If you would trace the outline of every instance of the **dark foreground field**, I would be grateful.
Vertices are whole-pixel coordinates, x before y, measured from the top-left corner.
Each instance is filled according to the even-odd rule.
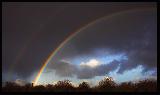
[[[47,86],[40,85],[36,86],[32,86],[32,84],[29,84],[29,83],[24,86],[20,86],[15,83],[11,82],[6,82],[5,86],[3,88],[2,86],[2,91],[5,92],[67,92],[81,92],[85,91],[90,92],[156,92],[157,90],[157,81],[155,80],[148,80],[150,79],[142,80],[140,81],[135,83],[131,82],[125,82],[120,84],[116,84],[113,80],[108,79],[104,79],[99,82],[97,86],[91,87],[90,86],[87,82],[84,82],[80,83],[78,87],[73,86],[69,80],[59,81],[54,85],[50,84],[46,85]]]

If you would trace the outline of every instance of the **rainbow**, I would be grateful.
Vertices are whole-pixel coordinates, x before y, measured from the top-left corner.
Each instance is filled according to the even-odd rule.
[[[111,18],[112,17],[117,16],[123,13],[126,13],[131,11],[131,12],[144,9],[149,9],[147,8],[143,8],[139,9],[136,9],[128,10],[116,13],[114,13],[110,15],[105,16],[98,18],[95,20],[87,24],[80,28],[75,32],[71,34],[57,47],[49,56],[41,68],[36,77],[33,81],[34,85],[37,85],[39,78],[40,80],[41,75],[43,72],[45,68],[51,59],[51,58],[55,56],[58,51],[68,42],[75,36],[83,30],[92,25],[99,21],[101,21],[105,19]]]

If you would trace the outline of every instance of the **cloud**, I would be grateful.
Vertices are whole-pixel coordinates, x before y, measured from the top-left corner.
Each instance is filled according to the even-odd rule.
[[[17,79],[16,78],[15,83],[21,86],[23,86],[27,84],[27,82],[25,80]]]
[[[156,9],[152,8],[154,9],[147,9],[136,11],[132,11],[117,16],[113,16],[109,19],[105,19],[88,27],[82,31],[80,33],[67,43],[65,45],[58,53],[55,58],[57,58],[55,60],[65,59],[67,58],[71,60],[77,57],[78,56],[91,56],[95,55],[97,56],[94,51],[105,49],[108,53],[109,54],[114,54],[114,55],[122,53],[126,55],[128,60],[122,60],[118,63],[121,63],[120,66],[118,73],[122,73],[126,70],[130,70],[140,65],[141,65],[145,68],[143,72],[157,68],[157,14]],[[91,75],[89,76],[96,75],[91,73],[92,70],[91,70],[86,67],[88,69],[83,70],[87,73]],[[92,66],[94,67],[94,65],[89,65],[90,63],[84,64],[86,63],[81,63],[81,65]],[[81,76],[85,76],[86,74],[81,73],[79,72]],[[101,68],[108,68],[105,66]],[[98,72],[93,72],[96,73]]]
[[[55,70],[55,74],[56,74],[63,77],[72,77],[77,71],[77,67],[73,64],[71,64],[65,61],[62,61],[58,62],[49,64],[49,66],[47,66],[51,69],[54,69]]]
[[[51,69],[55,70],[55,74],[62,77],[71,77],[75,76],[79,79],[87,79],[92,78],[96,76],[101,76],[105,75],[114,70],[117,68],[118,68],[119,64],[120,64],[119,61],[117,61],[115,60],[107,64],[98,63],[100,62],[95,59],[91,59],[91,60],[85,63],[83,63],[76,65],[72,63],[68,63],[68,61],[64,61],[64,60],[60,62],[56,63],[49,64],[48,68]],[[92,62],[97,64],[96,66],[94,63],[92,67]]]
[[[81,67],[86,66],[93,68],[99,66],[101,63],[95,59],[92,59],[87,62],[86,63],[82,62],[81,61],[80,66],[83,66]]]
[[[83,7],[81,3],[76,3],[76,7],[74,4],[59,4],[54,7],[42,7],[37,4],[22,4],[18,3],[18,7],[16,3],[4,3],[3,6],[3,16],[2,44],[2,71],[6,73],[2,75],[2,79],[9,80],[13,80],[16,74],[20,79],[26,79],[32,75],[35,72],[39,71],[41,67],[44,63],[46,59],[49,55],[64,39],[71,34],[80,27],[100,17],[109,15],[113,13],[120,12],[124,10],[132,9],[136,8],[138,9],[149,8],[153,7],[156,8],[156,3],[104,3],[90,3],[84,5],[89,7]],[[111,19],[99,24],[94,25],[91,27],[84,30],[83,33],[79,34],[71,41],[64,46],[56,55],[53,59],[53,62],[57,62],[64,58],[73,58],[77,56],[86,55],[92,55],[93,51],[96,49],[100,50],[101,48],[106,49],[111,53],[124,52],[128,52],[129,57],[129,51],[133,49],[130,48],[135,48],[136,45],[131,46],[131,43],[136,42],[141,42],[140,38],[145,38],[139,36],[146,34],[146,30],[151,32],[148,36],[148,38],[152,38],[153,40],[147,39],[143,42],[149,47],[156,47],[156,39],[155,34],[156,24],[156,11],[150,14],[142,13],[135,13],[130,17],[125,16],[124,19],[121,15],[120,17]],[[148,61],[149,65],[145,65],[146,68],[150,69],[150,66],[155,67],[155,62],[149,62]],[[13,64],[14,70],[12,75],[14,75],[9,78],[10,68]],[[150,55],[147,57],[155,56],[153,52],[150,50]],[[44,27],[39,27],[40,23],[44,23]],[[148,28],[144,31],[140,31],[146,26]],[[18,60],[15,60],[17,55],[19,56]],[[10,16],[11,11],[15,13]],[[149,57],[150,61],[155,60]],[[137,14],[141,15],[141,17],[137,16]],[[93,4],[95,6],[89,6]],[[66,74],[70,75],[69,72]],[[43,5],[48,5],[47,3]],[[60,70],[56,72],[60,72]],[[148,26],[145,25],[149,24]],[[44,10],[42,11],[38,10]]]
[[[114,71],[117,67],[118,69],[118,67],[120,63],[117,61],[115,60],[113,61],[108,64],[102,64],[94,68],[88,67],[87,65],[84,69],[84,67],[80,69],[77,75],[77,78],[81,79],[85,79],[94,78],[96,76],[103,76],[109,73],[110,72]]]

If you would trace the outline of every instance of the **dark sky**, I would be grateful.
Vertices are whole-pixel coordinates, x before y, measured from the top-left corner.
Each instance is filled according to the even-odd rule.
[[[2,5],[2,81],[9,80],[14,80],[18,78],[25,79],[31,76],[35,72],[39,71],[41,67],[52,51],[67,37],[81,27],[86,25],[86,24],[91,22],[98,18],[109,15],[113,13],[124,11],[124,10],[145,8],[156,7],[156,3],[113,3],[109,2],[103,3],[66,3],[52,3],[48,2],[40,3],[21,3],[19,2],[15,3],[7,2],[3,2]],[[85,42],[85,39],[81,40]],[[132,54],[129,55],[132,56]],[[100,34],[103,35],[105,34]]]
[[[123,12],[118,13],[120,14],[115,14],[109,17],[104,17],[103,19],[99,19],[98,21],[82,30],[74,37],[64,45],[52,59],[49,64],[48,68],[55,69],[56,69],[56,74],[62,76],[64,76],[69,75],[67,76],[75,75],[79,78],[94,78],[92,77],[108,74],[118,68],[120,64],[120,68],[117,73],[123,74],[125,71],[129,71],[137,67],[138,66],[142,65],[143,70],[142,71],[143,74],[151,70],[152,70],[156,71],[157,59],[157,36],[156,38],[157,33],[156,16],[156,10],[154,9],[139,9],[137,10],[131,10]],[[72,65],[73,62],[73,64],[78,63],[78,64],[84,62],[85,64],[89,64],[92,60],[92,65],[93,64],[97,62],[93,60],[102,61],[97,63],[106,63],[102,65],[101,65],[94,69],[87,66],[88,67],[78,69],[77,66]],[[124,56],[118,59],[115,59],[115,55],[122,55]],[[113,59],[110,63],[107,59],[110,56],[112,60]],[[126,59],[122,58],[126,56]],[[67,70],[64,73],[63,70]],[[105,64],[108,63],[110,64]]]

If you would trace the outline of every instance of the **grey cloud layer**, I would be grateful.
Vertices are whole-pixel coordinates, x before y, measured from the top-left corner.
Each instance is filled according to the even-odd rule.
[[[114,70],[119,66],[119,62],[115,60],[113,61],[109,64],[102,64],[98,66],[97,66],[94,68],[87,66],[81,66],[65,62],[61,62],[53,63],[49,64],[48,68],[50,69],[54,69],[55,70],[55,74],[62,77],[71,77],[75,76],[79,79],[87,79],[92,78],[96,76],[102,76],[108,74],[109,72]]]
[[[72,3],[68,2],[60,3],[62,2],[45,3],[17,2],[19,3],[13,2],[3,2],[2,5],[2,73],[3,71],[2,78],[3,81],[10,80],[14,80],[18,78],[22,79],[26,79],[34,74],[32,73],[39,71],[44,62],[49,55],[53,50],[57,48],[57,47],[67,36],[71,34],[80,27],[100,17],[110,15],[110,14],[120,12],[125,10],[139,8],[139,9],[152,7],[156,8],[156,2],[148,2],[140,3],[134,2],[120,3],[115,2],[97,3],[98,2],[88,3],[78,2]],[[84,35],[79,35],[79,38],[76,37],[74,41],[69,42],[53,59],[56,60],[67,57],[74,58],[74,56],[84,54],[84,55],[92,53],[93,48],[97,48],[101,47],[116,51],[120,52],[122,50],[127,51],[128,48],[131,49],[131,46],[127,47],[124,44],[130,43],[130,40],[126,40],[126,36],[131,39],[136,37],[131,34],[130,32],[129,36],[121,27],[128,27],[131,20],[134,24],[133,25],[139,26],[140,23],[143,28],[143,23],[148,22],[152,25],[148,20],[144,18],[136,20],[137,13],[135,13],[133,18],[126,18],[122,21],[116,24],[111,22],[115,22],[114,19],[108,20],[108,24],[100,24],[99,26],[95,26],[87,31],[94,31],[90,33],[85,31]],[[11,64],[15,64],[12,72],[13,74],[9,79],[10,68]],[[155,34],[151,35],[149,34],[153,40],[151,40],[152,46],[155,47],[155,42],[154,40]],[[111,29],[114,28],[121,31],[119,32],[115,32]],[[149,31],[152,31],[156,25],[153,25]],[[97,30],[100,32],[93,32]],[[15,59],[19,56],[18,60]],[[135,38],[141,38],[140,36]],[[148,64],[146,67],[150,67]],[[151,65],[156,66],[153,64],[149,64]],[[151,50],[151,55],[153,55]],[[150,15],[154,15],[154,13]],[[153,20],[151,17],[151,21]],[[103,28],[106,27],[106,29]],[[132,40],[135,41],[135,39]],[[135,46],[132,47],[135,48]]]
[[[138,66],[138,65],[142,65],[144,68],[144,72],[157,68],[157,16],[156,9],[144,9],[146,10],[136,11],[130,12],[116,16],[111,17],[111,18],[101,21],[85,29],[64,46],[61,51],[58,52],[56,56],[52,61],[56,61],[65,58],[63,59],[68,58],[72,59],[76,57],[77,56],[81,56],[86,55],[90,56],[94,55],[93,52],[97,49],[104,49],[108,50],[109,53],[114,54],[125,53],[128,58],[129,59],[124,61],[124,60],[120,62],[120,68],[118,72],[118,73],[122,73],[126,70],[129,70],[134,68]],[[81,78],[81,76],[89,77],[95,76],[99,72],[94,72],[93,71],[94,75],[90,72],[93,70],[88,69],[84,69],[83,71],[89,75],[87,76],[84,75],[88,75],[86,74],[81,73],[77,74],[80,75],[79,78]],[[100,74],[104,74],[103,70]],[[106,72],[108,72],[105,68]]]

